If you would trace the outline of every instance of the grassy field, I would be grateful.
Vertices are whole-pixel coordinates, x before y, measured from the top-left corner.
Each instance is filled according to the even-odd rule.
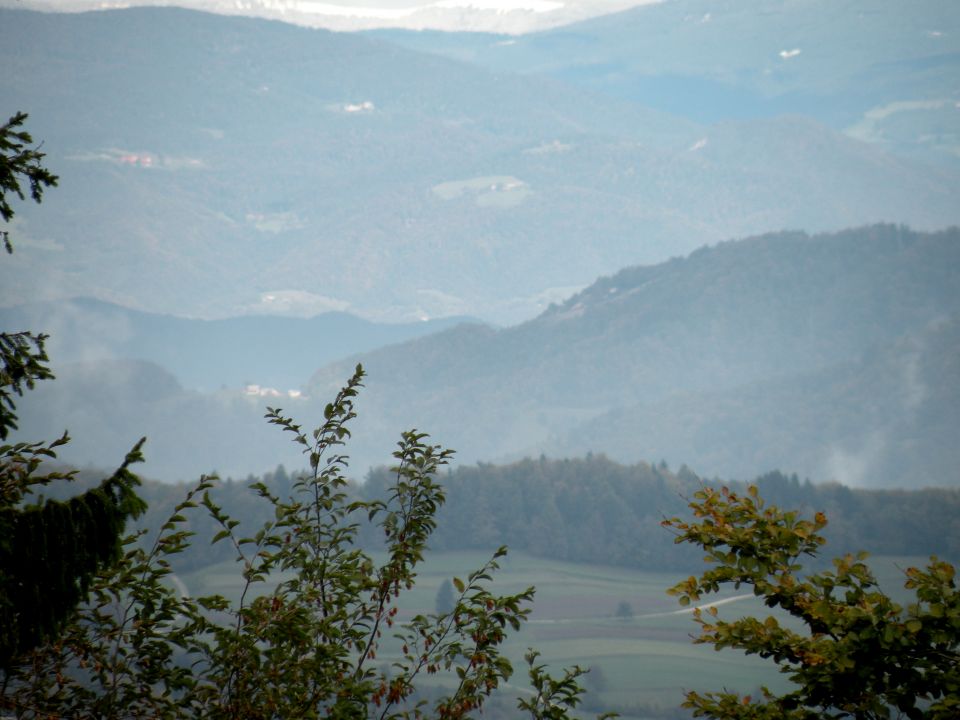
[[[533,613],[525,629],[508,640],[506,651],[517,671],[511,684],[520,692],[525,682],[523,655],[529,646],[541,650],[543,660],[554,668],[576,664],[594,669],[586,682],[595,702],[621,710],[626,718],[656,717],[659,710],[675,708],[681,703],[684,689],[727,689],[752,692],[764,684],[772,689],[784,689],[785,681],[770,663],[729,650],[718,654],[710,647],[694,645],[690,639],[697,629],[689,611],[682,610],[664,590],[683,578],[678,574],[646,572],[613,567],[582,565],[545,560],[520,553],[510,553],[495,576],[494,590],[503,593],[517,592],[533,584],[537,590]],[[398,618],[434,611],[436,592],[445,578],[463,577],[486,561],[489,555],[480,552],[430,553],[414,589],[405,594]],[[237,565],[231,562],[212,566],[180,578],[193,595],[217,593],[235,597],[239,591]],[[873,563],[882,586],[896,596],[902,594],[902,567],[923,563],[924,558],[876,558]],[[766,614],[766,609],[758,599],[740,594],[720,608],[721,617],[735,618],[747,614]],[[619,604],[628,602],[634,615],[629,619],[615,616]],[[389,662],[389,646],[379,656]],[[628,714],[625,709],[646,707],[649,711],[634,710]]]

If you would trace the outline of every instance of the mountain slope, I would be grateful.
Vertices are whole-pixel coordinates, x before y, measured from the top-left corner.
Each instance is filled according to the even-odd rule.
[[[210,320],[191,319],[140,312],[103,302],[83,298],[53,303],[37,303],[0,309],[0,327],[10,330],[28,329],[50,335],[46,347],[54,368],[67,364],[111,360],[138,360],[155,363],[188,388],[211,391],[225,386],[237,390],[250,383],[282,390],[299,388],[318,367],[344,357],[442,330],[463,321],[462,317],[401,324],[374,323],[345,313],[326,313],[310,318],[255,316]]]
[[[931,230],[960,221],[960,174],[896,158],[802,118],[737,122],[709,127],[540,77],[494,72],[365,38],[248,19],[157,8],[69,15],[0,11],[0,94],[11,109],[25,108],[61,185],[40,207],[23,204],[10,231],[19,251],[0,266],[0,304],[90,296],[143,310],[209,318],[270,311],[272,298],[290,297],[289,312],[310,316],[326,310],[348,310],[369,317],[402,319],[468,314],[503,323],[525,319],[598,277],[630,264],[657,262],[705,243],[791,226],[816,231],[884,220]]]
[[[960,446],[957,442],[960,425],[960,316],[939,319],[893,343],[881,343],[855,360],[808,373],[800,373],[728,389],[679,392],[662,399],[618,409],[576,427],[545,447],[547,454],[603,453],[613,458],[664,457],[726,477],[748,478],[758,468],[786,467],[804,477],[835,480],[850,486],[918,488],[959,484]]]
[[[328,394],[356,360],[361,360],[371,376],[361,403],[354,455],[382,458],[387,444],[381,439],[389,428],[414,426],[432,431],[442,443],[458,449],[464,462],[546,452],[567,454],[609,449],[623,460],[657,460],[670,450],[691,449],[692,457],[668,455],[670,463],[689,462],[704,474],[735,472],[743,477],[770,470],[772,463],[786,471],[821,471],[816,479],[828,479],[827,441],[844,448],[842,432],[855,432],[847,452],[857,452],[856,442],[876,431],[898,430],[883,414],[904,404],[883,396],[902,393],[903,363],[918,362],[951,399],[960,389],[950,355],[955,333],[938,334],[928,329],[960,313],[960,230],[926,234],[892,226],[877,226],[830,235],[776,234],[705,248],[684,259],[650,267],[631,268],[604,279],[529,323],[501,330],[467,325],[319,371],[309,386],[314,395]],[[775,433],[752,435],[751,425],[761,425],[774,409],[778,420],[799,418],[779,431],[784,434],[836,412],[836,424],[824,423],[783,449],[764,445]],[[919,438],[928,426],[940,433],[930,444],[940,455],[930,464],[946,471],[958,426],[931,417],[909,424]],[[925,350],[892,352],[876,367],[869,356],[913,334]],[[763,398],[772,386],[778,390],[753,416],[750,398]],[[924,481],[955,484],[955,473],[933,478],[928,466]],[[651,443],[642,435],[650,424],[660,422],[664,428],[650,428]],[[738,449],[750,448],[755,459],[737,456]],[[685,425],[693,417],[702,422],[692,429]]]
[[[251,395],[238,388],[202,394],[184,387],[155,364],[125,359],[56,364],[57,380],[41,384],[18,404],[22,421],[18,441],[50,437],[69,427],[76,438],[62,456],[73,463],[102,465],[119,456],[141,435],[148,435],[146,474],[166,480],[189,479],[213,468],[235,477],[284,465],[298,469],[304,462],[296,447],[262,419],[266,405],[279,406],[309,429],[322,421],[324,406],[361,361],[369,373],[347,449],[356,475],[362,477],[370,464],[388,463],[400,431],[414,427],[431,433],[436,441],[458,450],[459,462],[492,461],[546,453],[556,457],[603,451],[625,462],[666,460],[675,467],[685,462],[703,475],[748,478],[773,469],[870,486],[958,485],[960,387],[960,229],[925,234],[894,226],[874,226],[833,234],[780,233],[720,244],[663,264],[624,269],[521,326],[501,329],[470,323],[337,362],[316,372],[299,397]],[[306,339],[275,348],[264,342],[265,351],[311,359]],[[214,361],[219,350],[195,335],[191,341]],[[77,323],[74,332],[105,335],[100,328]]]
[[[771,116],[786,113],[803,114],[900,152],[955,162],[960,158],[960,128],[955,105],[959,99],[955,80],[960,62],[960,13],[940,0],[924,0],[907,4],[894,0],[782,2],[778,0],[672,0],[513,39],[493,35],[381,32],[377,35],[416,49],[432,51],[495,69],[543,74],[700,121]]]
[[[226,476],[244,477],[251,472],[261,472],[283,463],[299,469],[303,457],[279,429],[269,427],[263,417],[267,405],[284,407],[293,412],[302,412],[308,401],[294,398],[263,398],[232,390],[205,394],[183,388],[172,375],[155,364],[139,360],[117,359],[58,364],[56,381],[40,383],[18,403],[19,427],[15,441],[30,441],[58,436],[68,429],[72,441],[58,451],[58,460],[79,467],[108,468],[118,464],[138,439],[146,436],[145,463],[137,469],[145,476],[164,481],[194,481],[205,473],[219,472]]]
[[[354,31],[367,28],[388,27],[450,29],[520,33],[562,25],[599,15],[615,12],[631,6],[658,0],[565,0],[561,3],[550,0],[425,0],[403,0],[399,2],[371,2],[367,0],[336,0],[332,2],[314,3],[295,0],[250,0],[240,3],[229,0],[177,0],[174,4],[155,0],[134,0],[122,3],[122,7],[171,5],[222,14],[264,18],[313,27],[342,31]],[[0,0],[0,6],[14,6],[43,11],[73,12],[105,9],[112,5],[98,0]]]

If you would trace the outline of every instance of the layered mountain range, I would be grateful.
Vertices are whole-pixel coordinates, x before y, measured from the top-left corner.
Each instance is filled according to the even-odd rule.
[[[0,328],[9,331],[29,330],[47,335],[46,347],[54,370],[80,362],[93,365],[99,362],[138,360],[157,364],[172,374],[183,387],[196,391],[243,390],[251,386],[285,391],[298,388],[318,368],[347,356],[444,330],[468,319],[452,317],[408,323],[376,323],[342,312],[324,313],[311,318],[259,315],[212,320],[193,319],[138,311],[87,297],[55,302],[36,302],[0,309]]]
[[[389,458],[397,432],[415,425],[458,450],[464,462],[601,451],[623,461],[666,459],[709,475],[751,477],[771,469],[862,485],[956,484],[958,242],[960,179],[957,70],[960,65],[960,19],[941,3],[670,0],[551,30],[519,36],[395,31],[353,35],[174,8],[139,8],[75,14],[0,10],[0,93],[8,116],[21,109],[60,183],[39,206],[21,202],[7,231],[17,251],[0,263],[0,302],[7,327],[50,328],[57,377],[22,402],[22,437],[47,437],[73,427],[77,437],[63,459],[109,465],[142,434],[150,436],[147,473],[165,479],[190,478],[213,468],[236,476],[303,459],[261,423],[265,405],[283,405],[308,425],[360,360],[370,372],[351,449],[358,473]],[[388,329],[344,315],[409,323]],[[458,315],[488,322],[453,326]]]
[[[477,65],[408,49],[380,39],[168,8],[137,8],[75,15],[0,10],[0,95],[10,114],[22,108],[61,182],[40,207],[23,204],[9,230],[20,251],[0,265],[0,305],[87,296],[146,311],[210,318],[258,313],[311,315],[335,309],[388,320],[467,314],[503,324],[527,319],[605,274],[687,253],[705,243],[787,228],[817,232],[884,220],[932,230],[960,221],[960,170],[844,134],[815,115],[738,117],[710,125],[681,108],[651,109],[638,97],[571,80],[588,61],[565,49],[580,35],[528,36],[500,49],[556,46],[570,62],[555,73],[534,73],[519,60]],[[674,30],[686,45],[654,44],[648,33],[673,28],[683,2],[631,11],[645,34],[607,42],[614,21],[595,20],[602,47],[651,57],[666,74],[698,78],[724,89],[750,59],[725,50],[719,79],[708,72],[703,51],[695,67],[682,65],[685,48],[705,41],[681,22]],[[823,96],[821,72],[787,73],[780,85],[830,105],[858,82],[857,67],[883,64],[888,45],[868,27],[870,40],[840,68],[832,95]],[[938,66],[927,54],[897,60],[898,87],[953,68],[949,52]],[[954,39],[926,4],[916,12],[949,49]],[[756,19],[759,34],[794,15],[775,8]],[[849,9],[824,16],[855,31],[856,13]],[[757,65],[755,82],[730,86],[760,93],[765,65]],[[822,23],[806,31],[805,41],[833,37]],[[623,60],[625,78],[647,71]],[[735,33],[728,29],[715,40],[725,48]],[[711,27],[725,28],[718,7]]]
[[[312,395],[329,395],[359,360],[371,376],[362,403],[354,452],[363,458],[387,455],[391,429],[411,426],[432,431],[441,443],[458,449],[462,461],[513,459],[525,455],[576,456],[593,450],[630,463],[640,460],[685,463],[703,475],[748,478],[772,469],[856,485],[913,487],[957,484],[960,372],[960,231],[925,234],[894,226],[876,226],[833,235],[775,234],[714,246],[657,266],[631,268],[601,280],[532,321],[506,330],[471,324],[354,358],[318,372],[307,387]]]
[[[960,51],[960,13],[940,0],[921,0],[907,4],[895,0],[778,2],[770,0],[671,0],[515,38],[492,34],[384,31],[377,34],[391,41],[493,69],[554,78],[578,87],[708,123],[792,114],[812,117],[848,135],[895,152],[953,165],[960,161],[960,126],[956,80]]]
[[[181,0],[171,3],[153,0],[0,0],[0,6],[6,4],[38,10],[72,12],[144,6],[169,5],[222,14],[266,18],[305,26],[344,31],[389,27],[396,28],[523,33],[566,24],[658,0],[382,0],[335,0],[326,2],[310,0]]]
[[[23,439],[46,437],[70,427],[76,436],[63,457],[81,464],[102,464],[118,456],[141,435],[149,436],[147,474],[164,479],[187,479],[213,469],[237,477],[283,464],[296,469],[305,463],[295,447],[262,420],[265,406],[281,406],[307,428],[321,422],[323,407],[361,362],[368,373],[348,449],[357,478],[371,465],[388,463],[400,431],[417,427],[458,452],[459,463],[510,460],[526,456],[571,457],[594,451],[625,462],[666,460],[673,468],[685,463],[701,475],[748,479],[775,468],[819,481],[836,480],[867,487],[957,486],[960,440],[960,230],[924,233],[882,224],[834,234],[779,233],[711,246],[659,265],[631,267],[599,281],[531,321],[508,329],[469,323],[352,356],[318,370],[294,395],[225,388],[210,394],[189,389],[155,363],[170,361],[166,351],[80,363],[56,362],[57,381],[42,384],[21,401]],[[310,339],[293,334],[283,343],[264,343],[277,357],[301,354],[298,367],[309,362]],[[197,343],[194,364],[212,374],[218,365],[213,347]],[[184,337],[217,336],[209,322],[193,320]],[[59,346],[65,360],[80,355],[81,342]],[[158,319],[131,314],[127,322],[158,326]],[[97,328],[96,305],[86,304],[88,328]],[[301,320],[300,330],[319,326]]]

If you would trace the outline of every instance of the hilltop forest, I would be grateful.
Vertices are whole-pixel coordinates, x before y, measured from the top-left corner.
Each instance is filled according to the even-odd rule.
[[[505,465],[482,464],[458,467],[439,475],[447,500],[436,516],[438,525],[429,545],[436,552],[467,550],[491,551],[502,545],[546,559],[657,571],[688,572],[701,566],[701,556],[691,548],[677,545],[660,523],[666,517],[682,514],[694,493],[703,486],[743,488],[746,484],[700,478],[687,466],[672,470],[663,462],[622,465],[596,454],[576,460],[529,459]],[[831,521],[825,532],[833,555],[869,549],[873,555],[960,557],[960,491],[953,489],[897,490],[852,489],[839,484],[815,484],[777,471],[752,479],[768,502],[807,514],[823,511]],[[249,486],[260,481],[281,498],[289,493],[296,476],[282,467],[263,475],[222,481],[211,492],[217,503],[246,529],[254,528],[270,518]],[[209,519],[193,513],[190,528],[200,534],[191,551],[178,558],[176,569],[181,573],[234,558],[229,545],[207,546],[219,527]],[[189,485],[147,482],[142,493],[150,507],[139,525],[155,529],[183,497]],[[350,495],[367,501],[385,498],[394,476],[385,466],[373,470],[362,485],[352,485]],[[382,538],[368,527],[358,537],[364,548],[377,549]],[[96,474],[85,470],[80,481],[93,482]]]

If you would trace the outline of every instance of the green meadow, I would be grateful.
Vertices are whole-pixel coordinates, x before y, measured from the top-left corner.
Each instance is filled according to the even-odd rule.
[[[513,593],[532,585],[536,587],[536,597],[530,619],[522,631],[511,635],[505,648],[515,667],[513,691],[524,692],[523,656],[529,646],[540,650],[542,660],[555,670],[576,664],[593,670],[584,682],[589,690],[587,707],[617,709],[626,717],[669,717],[668,711],[680,706],[685,688],[703,690],[726,688],[752,693],[760,687],[783,688],[786,682],[770,663],[732,651],[719,652],[691,642],[697,628],[690,611],[682,609],[665,590],[682,578],[681,574],[640,571],[608,566],[575,564],[540,559],[524,553],[512,553],[502,560],[500,570],[495,573],[493,586],[498,593]],[[437,591],[445,579],[466,576],[490,557],[484,552],[431,553],[422,567],[415,587],[403,595],[398,620],[434,611]],[[238,564],[226,561],[180,577],[188,592],[195,595],[218,593],[237,599],[240,591]],[[761,601],[742,592],[720,596],[720,617],[730,617],[767,612]],[[903,584],[897,581],[901,567],[922,562],[921,558],[879,558],[874,562],[882,585],[890,591]],[[387,664],[394,659],[392,644],[386,640],[379,657]],[[630,606],[632,617],[617,616],[622,603]],[[259,592],[268,592],[273,584],[264,584]]]
[[[510,690],[525,693],[524,654],[529,646],[540,650],[542,660],[555,670],[576,664],[591,670],[584,683],[589,691],[586,705],[590,710],[617,709],[626,718],[671,717],[670,711],[680,706],[685,689],[707,690],[724,688],[752,693],[764,685],[773,689],[783,689],[787,683],[770,662],[729,650],[719,652],[691,641],[697,630],[690,609],[682,609],[665,590],[683,578],[681,574],[633,570],[609,566],[574,564],[542,559],[521,552],[508,554],[495,574],[493,586],[498,593],[515,593],[533,584],[537,590],[531,618],[522,631],[511,635],[505,648],[516,670]],[[490,557],[481,551],[429,553],[414,588],[403,595],[398,620],[434,611],[437,591],[444,579],[466,576]],[[238,599],[240,590],[238,564],[226,561],[180,577],[190,594],[220,593]],[[923,557],[878,557],[871,560],[881,586],[894,597],[903,600],[902,569],[925,562]],[[761,601],[742,591],[719,596],[719,617],[766,614],[768,610]],[[390,642],[385,641],[380,657],[386,664],[395,659]],[[629,605],[633,617],[619,617],[616,610],[624,603]],[[273,584],[264,584],[260,592],[268,592]]]

